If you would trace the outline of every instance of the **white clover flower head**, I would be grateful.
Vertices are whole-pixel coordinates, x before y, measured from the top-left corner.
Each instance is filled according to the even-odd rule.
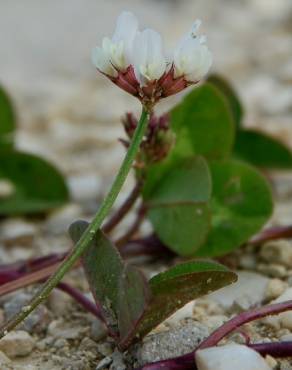
[[[182,38],[174,51],[170,60],[166,56],[163,47],[161,35],[155,31],[150,29],[146,29],[142,31],[138,31],[138,22],[135,16],[129,12],[123,12],[118,19],[116,29],[112,38],[105,37],[102,42],[102,47],[97,47],[93,49],[92,56],[93,63],[100,72],[104,74],[120,87],[131,94],[139,98],[143,104],[152,106],[160,99],[177,93],[189,86],[200,81],[210,69],[212,62],[212,55],[206,44],[206,37],[198,35],[198,30],[202,21],[196,21],[188,34]]]

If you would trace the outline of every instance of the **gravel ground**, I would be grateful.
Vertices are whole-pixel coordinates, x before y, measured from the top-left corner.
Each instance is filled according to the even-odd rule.
[[[171,0],[128,0],[121,3],[111,0],[66,0],[27,0],[23,3],[16,0],[0,0],[0,81],[5,84],[14,98],[19,112],[19,129],[17,133],[17,147],[31,152],[38,153],[56,163],[67,177],[73,198],[69,205],[48,215],[44,220],[12,219],[0,221],[0,263],[66,250],[70,244],[66,231],[70,222],[78,218],[90,218],[107,188],[120,161],[124,149],[115,140],[123,135],[120,118],[126,110],[139,111],[137,102],[97,75],[90,63],[90,49],[112,30],[116,17],[123,8],[133,10],[144,22],[163,32],[170,45],[187,30],[194,19],[201,18],[215,57],[214,70],[229,76],[239,92],[246,106],[245,125],[259,127],[276,135],[292,147],[291,115],[292,111],[292,0],[241,0],[236,2],[229,0]],[[234,313],[278,299],[292,299],[292,241],[282,240],[256,248],[249,247],[231,256],[231,263],[241,270],[239,284],[188,305],[154,331],[134,353],[134,358],[141,363],[188,351]],[[123,359],[105,335],[104,327],[62,293],[56,290],[47,302],[23,326],[0,342],[0,369],[13,369],[42,370],[131,369],[133,365],[123,365]],[[261,321],[245,328],[253,341],[292,340],[292,313],[285,313],[276,318]],[[271,224],[291,224],[292,186],[292,174],[279,172],[274,174],[276,208]],[[0,322],[15,312],[34,291],[29,289],[0,299]],[[71,284],[86,291],[87,287],[81,272],[73,271],[66,278]],[[267,362],[271,369],[292,369],[292,361],[277,361],[268,357]],[[163,102],[158,110],[163,111],[173,104],[174,98]],[[133,179],[129,179],[118,202],[125,197]],[[236,334],[228,340],[241,343],[242,337]],[[109,108],[108,101],[114,102]]]

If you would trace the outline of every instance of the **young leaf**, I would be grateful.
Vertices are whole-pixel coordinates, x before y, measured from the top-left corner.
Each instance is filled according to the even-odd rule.
[[[174,108],[170,114],[172,128],[176,134],[176,144],[173,150],[181,156],[202,155],[209,159],[219,159],[228,157],[232,150],[234,139],[235,126],[231,112],[225,98],[217,88],[207,83],[195,89],[183,99],[183,101]]]
[[[177,310],[189,302],[199,297],[210,293],[234,282],[237,280],[236,274],[232,272],[220,264],[214,262],[197,260],[180,264],[168,270],[153,277],[149,282],[151,290],[151,300],[145,312],[136,329],[136,337],[142,337],[148,333],[154,328]]]
[[[192,256],[205,240],[209,230],[210,216],[208,203],[211,195],[211,180],[207,162],[201,157],[193,157],[176,162],[173,166],[167,166],[166,171],[162,171],[159,176],[158,172],[152,177],[150,172],[144,194],[145,203],[148,209],[148,216],[151,221],[156,232],[161,240],[168,246],[177,253],[184,256]]]
[[[226,98],[229,105],[235,122],[237,127],[240,127],[243,118],[244,110],[242,106],[241,102],[237,94],[234,89],[228,81],[221,76],[216,74],[211,74],[213,75],[210,75],[207,81],[213,85],[213,86],[217,87]]]
[[[16,119],[13,106],[9,96],[7,94],[1,86],[0,87],[0,137],[5,134],[11,133],[15,129],[16,125]]]
[[[245,163],[231,159],[230,161],[216,162],[210,164],[213,184],[213,191],[211,204],[212,212],[212,226],[206,242],[198,251],[196,255],[203,256],[220,256],[232,251],[246,241],[253,235],[259,231],[261,227],[265,224],[271,215],[273,208],[272,198],[270,189],[265,179],[257,170]]]
[[[275,169],[290,169],[292,166],[292,151],[282,143],[274,138],[264,133],[254,130],[248,129],[250,130],[239,130],[237,136],[234,150],[236,156],[253,164],[259,167]]]
[[[43,212],[54,208],[64,204],[68,199],[68,191],[62,175],[50,164],[46,161],[35,156],[12,150],[0,150],[0,179],[8,182],[12,185],[13,189],[12,193],[6,197],[0,198],[0,215],[6,215],[26,213],[32,213]]]
[[[124,343],[128,343],[131,339],[133,329],[143,313],[149,296],[148,287],[147,283],[144,277],[135,267],[126,265],[122,259],[117,249],[103,233],[100,229],[94,237],[93,243],[91,244],[82,257],[82,261],[89,285],[96,301],[101,307],[102,314],[108,327],[112,333]],[[69,232],[74,242],[78,241],[89,224],[83,221],[77,221],[70,226]]]

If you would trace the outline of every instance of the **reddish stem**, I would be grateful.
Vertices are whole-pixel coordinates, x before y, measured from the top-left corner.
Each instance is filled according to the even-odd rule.
[[[120,248],[127,244],[134,235],[136,234],[140,227],[144,219],[145,215],[145,209],[143,205],[138,209],[136,218],[134,222],[127,232],[117,240],[115,241],[115,245],[119,248]]]
[[[101,309],[98,305],[87,298],[86,298],[84,294],[77,289],[64,282],[62,282],[58,284],[57,288],[65,292],[77,301],[86,311],[90,312],[99,319],[104,322],[104,319],[101,313]]]
[[[291,225],[289,226],[282,226],[272,227],[265,230],[257,236],[256,236],[248,243],[254,245],[258,245],[271,240],[274,240],[282,238],[291,238],[292,236],[292,227]]]
[[[222,339],[229,334],[246,323],[260,319],[267,316],[274,315],[287,311],[292,310],[292,300],[286,302],[275,304],[244,312],[231,319],[216,330],[206,339],[198,346],[197,350],[217,345],[220,341]]]

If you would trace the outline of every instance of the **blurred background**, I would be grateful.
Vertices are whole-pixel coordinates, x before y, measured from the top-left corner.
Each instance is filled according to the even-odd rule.
[[[104,36],[112,35],[117,17],[122,10],[131,10],[137,15],[142,26],[152,27],[161,32],[167,46],[172,47],[189,28],[195,19],[200,18],[203,22],[202,32],[207,34],[209,45],[214,54],[213,70],[227,76],[236,87],[246,107],[245,125],[259,127],[275,134],[292,146],[292,0],[286,0],[114,0],[0,0],[0,81],[9,91],[16,103],[19,119],[19,129],[17,133],[17,146],[30,152],[38,153],[54,162],[67,177],[74,201],[92,204],[92,199],[97,199],[112,179],[112,175],[119,164],[123,149],[116,139],[124,134],[119,122],[125,112],[131,110],[138,113],[140,106],[135,99],[121,91],[96,72],[90,61],[91,48],[99,44]],[[159,110],[165,110],[173,103],[173,99],[169,99],[159,106]]]

